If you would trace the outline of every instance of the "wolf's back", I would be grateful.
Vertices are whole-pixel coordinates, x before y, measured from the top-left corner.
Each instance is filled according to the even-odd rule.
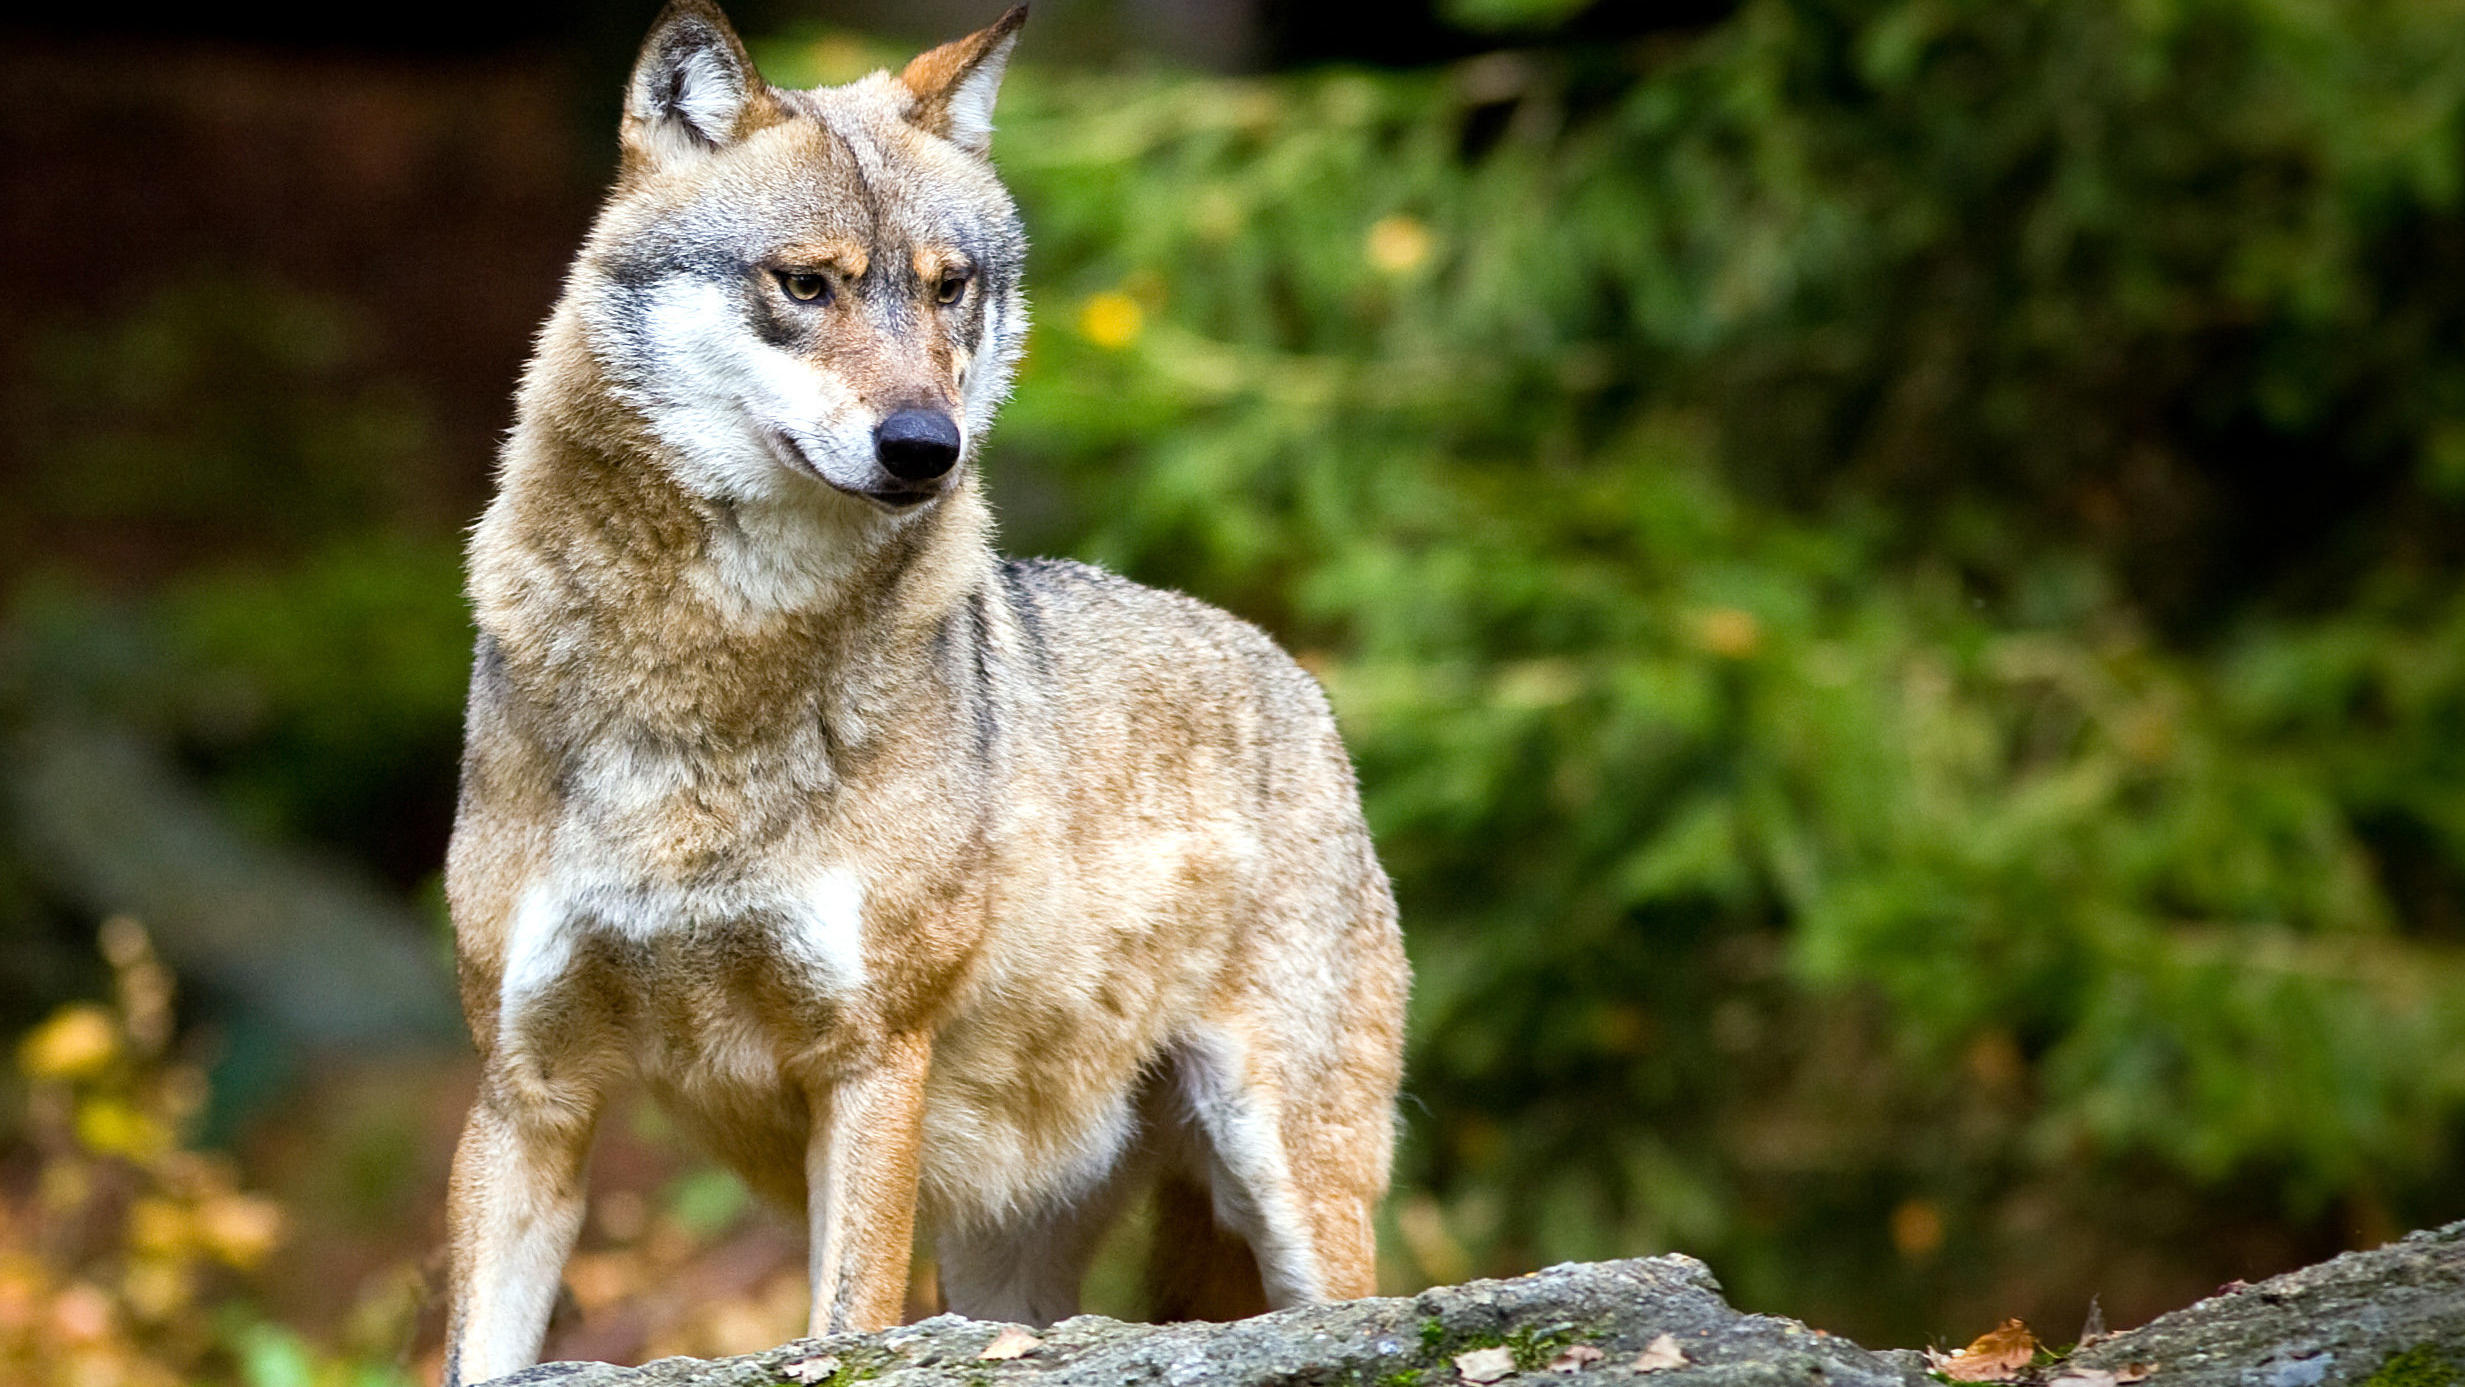
[[[1067,733],[1073,758],[1114,752],[1134,760],[1208,747],[1252,763],[1261,775],[1274,766],[1333,759],[1345,768],[1345,792],[1351,793],[1349,768],[1326,700],[1315,680],[1259,627],[1180,592],[1149,587],[1071,560],[1006,560],[998,569],[997,587],[1013,620],[1027,676],[1042,686]]]

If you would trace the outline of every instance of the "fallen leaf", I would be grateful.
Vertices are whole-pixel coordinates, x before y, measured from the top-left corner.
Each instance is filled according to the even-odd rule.
[[[2150,1376],[2155,1369],[2155,1365],[2146,1363],[2130,1363],[2116,1370],[2114,1376],[2117,1383],[2126,1385],[2142,1382]]]
[[[834,1375],[841,1366],[841,1360],[837,1355],[823,1354],[809,1357],[785,1365],[779,1370],[790,1381],[803,1384],[813,1384],[825,1381]]]
[[[1976,1382],[2008,1382],[2034,1358],[2038,1342],[2020,1319],[2012,1318],[1977,1339],[1964,1349],[1950,1355],[1933,1357],[1933,1367],[1956,1381]]]
[[[1512,1349],[1504,1347],[1493,1347],[1468,1351],[1455,1356],[1453,1360],[1463,1381],[1478,1384],[1492,1383],[1508,1376],[1515,1370]]]
[[[1015,1325],[1003,1328],[978,1354],[979,1360],[1007,1360],[1016,1359],[1040,1346],[1042,1341],[1035,1335]]]
[[[1603,1358],[1604,1354],[1601,1349],[1587,1344],[1576,1344],[1561,1352],[1546,1365],[1548,1371],[1563,1374],[1579,1372]]]
[[[1655,1338],[1629,1365],[1630,1372],[1647,1373],[1683,1367],[1690,1362],[1672,1334],[1664,1332]]]

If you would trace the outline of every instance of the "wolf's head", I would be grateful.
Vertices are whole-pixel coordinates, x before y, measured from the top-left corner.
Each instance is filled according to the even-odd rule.
[[[985,30],[843,87],[788,91],[765,83],[721,12],[706,0],[671,0],[648,36],[626,90],[620,176],[568,285],[593,356],[616,392],[656,433],[678,482],[695,494],[730,503],[803,500],[896,516],[919,510],[957,484],[1006,391],[1027,324],[1018,279],[1025,246],[1015,207],[986,161],[995,93],[1026,8],[1014,8]]]

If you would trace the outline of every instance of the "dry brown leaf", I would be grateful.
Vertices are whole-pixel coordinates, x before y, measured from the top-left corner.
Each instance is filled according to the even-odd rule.
[[[1014,1326],[1003,1328],[978,1354],[979,1360],[1009,1360],[1018,1358],[1040,1346],[1042,1342],[1040,1338],[1024,1329]]]
[[[2155,1369],[2155,1365],[2135,1362],[2126,1365],[2114,1371],[2115,1381],[2120,1384],[2135,1384],[2143,1381],[2151,1375]]]
[[[780,1372],[791,1381],[804,1384],[813,1384],[825,1381],[834,1375],[842,1365],[839,1356],[822,1353],[783,1365]]]
[[[1933,1357],[1934,1368],[1953,1380],[1971,1382],[2009,1382],[2033,1360],[2038,1342],[2020,1319],[2012,1318],[1973,1342],[1967,1348],[1951,1355]]]
[[[1455,1356],[1453,1360],[1463,1381],[1476,1384],[1494,1383],[1514,1372],[1513,1350],[1505,1347],[1492,1347],[1468,1351]]]
[[[1690,1361],[1678,1344],[1673,1334],[1664,1332],[1655,1338],[1629,1365],[1630,1372],[1649,1373],[1687,1366]]]
[[[1546,1366],[1549,1372],[1564,1374],[1580,1372],[1605,1356],[1602,1350],[1589,1344],[1577,1344],[1568,1348],[1554,1357]]]

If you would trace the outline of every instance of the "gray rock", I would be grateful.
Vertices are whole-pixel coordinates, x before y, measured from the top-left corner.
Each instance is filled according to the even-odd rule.
[[[550,1363],[496,1381],[504,1387],[776,1387],[789,1365],[826,1355],[837,1359],[829,1387],[1175,1387],[1460,1387],[1457,1356],[1482,1348],[1505,1348],[1513,1370],[1500,1381],[1530,1387],[1592,1380],[1611,1387],[1813,1387],[1925,1387],[1925,1360],[1909,1351],[1874,1351],[1787,1319],[1740,1313],[1726,1304],[1709,1269],[1691,1257],[1669,1257],[1556,1267],[1524,1277],[1435,1289],[1411,1298],[1373,1299],[1286,1311],[1232,1324],[1138,1325],[1084,1315],[1041,1332],[1042,1344],[1014,1360],[979,1357],[1001,1326],[946,1315],[881,1333],[798,1341],[767,1352],[722,1360],[668,1359],[633,1368],[596,1364]],[[2147,1364],[2151,1387],[2334,1387],[2364,1381],[2398,1355],[2423,1347],[2465,1369],[2465,1222],[2215,1297],[2089,1347],[2062,1368],[2114,1371]],[[1682,1365],[1640,1374],[1629,1365],[1664,1333],[1685,1357]],[[1553,1373],[1551,1360],[1579,1344],[1600,1350],[1600,1357]]]
[[[2226,1292],[2084,1349],[2072,1360],[2082,1367],[2112,1369],[2136,1362],[2159,1365],[2155,1381],[2170,1387],[2329,1387],[2365,1381],[2399,1355],[2420,1348],[2448,1362],[2450,1384],[2465,1381],[2465,1221],[2365,1252],[2348,1253],[2317,1265]]]

